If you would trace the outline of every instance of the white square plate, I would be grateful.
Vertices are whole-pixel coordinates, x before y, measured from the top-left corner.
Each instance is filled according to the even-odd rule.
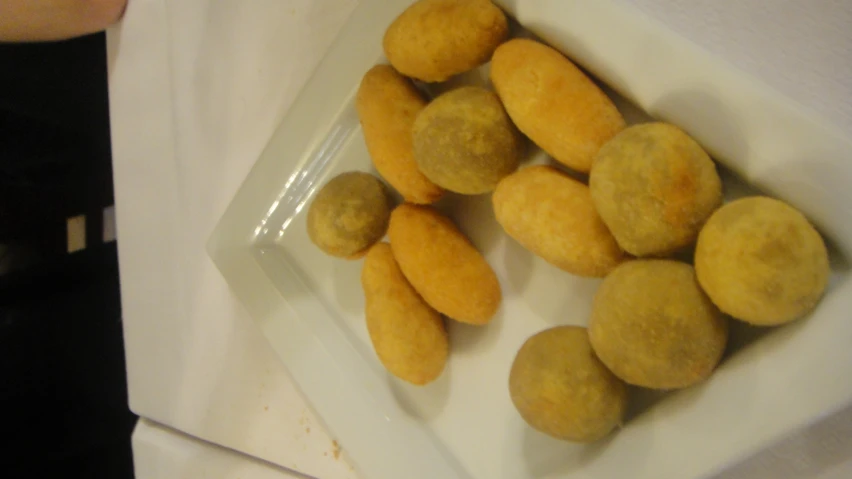
[[[603,444],[579,446],[553,440],[528,428],[516,413],[507,394],[508,369],[516,351],[529,335],[555,324],[585,324],[597,280],[572,278],[531,255],[503,234],[492,218],[489,195],[451,200],[445,206],[499,274],[505,301],[496,319],[485,328],[450,324],[451,358],[442,378],[425,388],[411,387],[388,376],[374,356],[364,324],[359,262],[338,261],[321,254],[306,237],[303,209],[318,186],[335,174],[349,170],[373,171],[352,101],[363,74],[381,59],[381,38],[386,27],[411,1],[363,0],[274,135],[209,240],[208,251],[236,294],[241,298],[309,400],[366,479],[425,478],[583,478],[682,479],[708,477],[814,420],[852,403],[852,346],[852,287],[844,260],[852,251],[852,194],[847,184],[852,175],[852,143],[836,131],[796,109],[788,100],[631,10],[607,0],[498,0],[518,21],[596,75],[642,110],[616,98],[629,120],[641,121],[649,115],[677,124],[692,134],[724,165],[751,184],[793,203],[817,223],[835,247],[833,283],[812,317],[772,331],[737,326],[728,358],[709,382],[662,398],[640,393],[625,428]],[[728,196],[747,193],[750,189],[731,178]]]

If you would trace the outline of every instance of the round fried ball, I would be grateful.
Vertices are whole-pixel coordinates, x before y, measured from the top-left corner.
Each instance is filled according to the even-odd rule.
[[[510,120],[496,94],[483,88],[470,86],[456,89],[442,95],[433,101],[418,115],[413,127],[414,155],[420,171],[434,183],[446,189],[457,193],[474,195],[492,191],[500,180],[517,169],[523,149],[522,138]]]
[[[336,176],[322,187],[310,205],[307,215],[307,232],[312,242],[325,253],[336,257],[352,259],[362,256],[364,251],[383,237],[388,225],[391,207],[391,202],[386,189],[382,182],[374,176],[364,172],[347,172]]]
[[[713,162],[701,146],[676,126],[664,123],[648,123],[628,127],[605,144],[597,155],[590,174],[589,183],[595,206],[621,247],[630,254],[637,256],[658,256],[670,254],[693,243],[707,218],[722,204],[721,182]]]
[[[383,48],[386,56],[392,65],[404,75],[427,82],[439,82],[479,66],[489,61],[496,47],[508,37],[508,23],[504,13],[489,0],[419,0],[406,9],[389,27],[383,38]]]
[[[570,441],[588,443],[603,438],[619,425],[626,409],[628,394],[626,385],[606,368],[595,355],[590,345],[586,328],[571,326],[559,326],[540,332],[528,339],[518,352],[510,371],[509,388],[512,401],[522,418],[532,427],[555,438]]]
[[[713,214],[700,233],[695,254],[695,266],[699,282],[714,303],[724,312],[738,319],[757,325],[776,325],[789,322],[801,317],[812,310],[823,295],[828,282],[830,271],[827,249],[819,233],[799,211],[781,201],[766,197],[748,197],[727,204]]]
[[[632,260],[621,265],[605,278],[594,298],[589,329],[591,344],[601,361],[615,374],[628,383],[652,389],[674,389],[687,387],[708,378],[722,357],[727,341],[728,329],[726,319],[700,288],[692,266],[674,260]]]

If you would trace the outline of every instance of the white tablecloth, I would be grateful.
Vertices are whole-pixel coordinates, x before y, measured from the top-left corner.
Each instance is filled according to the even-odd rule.
[[[180,0],[131,0],[123,23],[109,32],[110,92],[121,280],[131,408],[138,414],[209,441],[324,479],[355,478],[338,447],[314,416],[256,328],[231,293],[203,249],[206,238],[270,136],[273,129],[355,5],[356,0]],[[852,128],[852,4],[843,0],[717,0],[622,0],[659,19],[674,30],[755,75],[850,132]]]
[[[308,408],[273,353],[203,250],[205,241],[280,118],[355,5],[349,0],[264,0],[215,2],[204,0],[131,0],[123,24],[109,32],[111,113],[123,309],[131,408],[138,414],[202,438],[324,479],[355,477],[334,442]]]
[[[300,477],[268,463],[197,439],[146,420],[141,420],[134,431],[132,442],[135,466],[135,479],[194,479],[198,478],[211,479],[291,479]]]

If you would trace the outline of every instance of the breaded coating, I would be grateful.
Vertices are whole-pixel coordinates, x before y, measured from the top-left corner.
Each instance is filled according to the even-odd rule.
[[[440,82],[488,62],[497,46],[506,40],[508,33],[508,24],[505,14],[489,0],[419,0],[406,9],[389,27],[383,38],[383,49],[390,62],[401,74],[427,82]]]
[[[603,144],[624,128],[625,121],[612,102],[600,88],[568,59],[555,49],[533,40],[519,38],[511,40],[501,45],[495,52],[492,59],[490,76],[494,86],[512,120],[522,132],[557,161],[579,172],[589,173],[594,157]]]
[[[627,261],[605,278],[594,298],[589,330],[592,347],[599,358],[613,373],[629,384],[654,389],[676,389],[691,386],[709,377],[721,358],[727,343],[728,329],[727,320],[699,287],[693,267],[676,261],[655,259]]]
[[[411,82],[388,65],[377,65],[369,70],[362,79],[356,98],[356,105],[366,145],[376,169],[383,178],[402,195],[406,201],[418,204],[431,204],[443,196],[443,190],[423,175],[418,168],[414,158],[413,143],[411,132],[415,119],[427,103]]]
[[[324,185],[312,200],[307,213],[307,230],[310,240],[325,253],[339,258],[352,259],[359,258],[365,250],[383,237],[387,229],[391,206],[391,202],[384,184],[375,176],[361,172],[347,172],[337,176]]]
[[[714,163],[701,146],[680,129],[670,124],[657,122],[631,126],[606,143],[598,154],[591,173],[589,183],[593,199],[600,214],[622,248],[635,256],[665,256],[694,243],[703,224],[722,203],[722,184]]]
[[[517,169],[523,149],[522,137],[512,123],[495,93],[479,87],[462,87],[443,94],[429,104],[418,116],[413,127],[414,155],[420,171],[433,182],[446,189],[457,193],[475,195],[492,191],[500,180]]]
[[[482,255],[450,220],[430,207],[403,203],[392,212],[388,234],[394,255],[404,275],[426,302],[438,311],[452,319],[469,324],[480,325],[488,323],[498,310],[502,298],[500,285],[495,273]]]
[[[399,378],[416,385],[424,385],[436,379],[444,369],[449,349],[447,332],[440,314],[428,305],[413,288],[401,272],[388,243],[380,242],[370,248],[363,265],[361,280],[366,300],[366,324],[374,348],[381,362],[390,373]]]
[[[518,352],[511,368],[509,380],[509,388],[512,401],[519,413],[530,426],[555,438],[574,442],[589,443],[601,439],[611,433],[621,422],[627,406],[628,394],[626,385],[606,368],[594,354],[585,328],[573,326],[559,326],[538,333],[527,340]]]
[[[695,265],[699,282],[714,303],[724,312],[738,319],[757,325],[776,325],[789,322],[808,314],[820,300],[827,286],[830,274],[829,258],[825,244],[819,233],[799,211],[783,202],[772,198],[757,196],[740,199],[725,205],[712,215],[700,233],[695,253]]]
[[[507,234],[533,253],[569,273],[589,277],[603,277],[624,260],[624,254],[596,211],[588,187],[551,166],[531,166],[520,170],[502,180],[495,191],[492,198],[496,218]]]

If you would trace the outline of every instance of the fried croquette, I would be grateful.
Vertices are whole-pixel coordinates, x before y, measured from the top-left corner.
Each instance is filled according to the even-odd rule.
[[[603,277],[623,261],[624,255],[594,207],[588,187],[554,168],[549,166],[531,166],[517,171],[502,180],[495,191],[492,198],[496,218],[507,234],[533,253],[569,273],[590,277]]]
[[[799,211],[779,200],[759,196],[740,199],[725,205],[712,215],[700,233],[695,253],[695,264],[698,280],[712,301],[724,312],[738,319],[757,325],[777,325],[792,321],[805,315],[813,309],[822,296],[828,283],[830,269],[827,249],[819,233]]]
[[[591,347],[586,329],[573,326],[559,326],[538,333],[527,340],[518,352],[510,370],[509,387],[512,402],[524,420],[532,427],[555,438],[576,442],[587,443],[596,441],[611,433],[621,422],[627,405],[628,393],[626,385],[606,368],[595,355]]]
[[[462,87],[443,94],[434,100],[418,115],[413,127],[414,156],[421,172],[434,183],[453,192],[472,195],[491,192],[500,180],[518,168],[523,148],[523,140],[509,118],[496,94],[480,87]]]
[[[722,201],[722,185],[714,163],[700,145],[678,128],[670,124],[657,122],[637,125],[627,128],[605,144],[598,154],[590,175],[589,184],[596,208],[622,248],[634,256],[665,256],[694,243],[703,224]]]
[[[443,196],[443,190],[428,179],[420,172],[415,161],[411,131],[416,117],[427,103],[411,82],[388,65],[377,65],[369,70],[362,79],[356,98],[356,105],[366,145],[375,167],[379,174],[409,202],[420,204],[431,204]]]
[[[374,349],[385,368],[395,376],[416,385],[424,385],[436,379],[444,369],[448,354],[448,336],[440,314],[423,301],[401,272],[388,243],[380,242],[369,249],[362,268],[361,280],[366,300],[366,324]]]
[[[429,305],[450,318],[462,322],[477,325],[486,324],[492,319],[499,307],[502,295],[500,285],[496,275],[485,259],[451,221],[430,207],[403,203],[392,212],[388,232],[392,250],[401,270],[410,283]]]
[[[494,51],[508,36],[508,24],[505,14],[489,0],[420,0],[410,5],[390,26],[383,37],[383,48],[386,56],[395,69],[404,75],[427,82],[439,82],[477,67],[489,61]]]
[[[323,186],[310,204],[307,215],[307,231],[310,239],[316,246],[329,255],[347,259],[360,257],[364,251],[383,237],[387,229],[391,207],[391,202],[386,188],[382,182],[374,176],[364,172],[347,172],[337,176]]]
[[[654,389],[675,389],[688,387],[709,377],[721,358],[727,342],[728,328],[726,319],[700,288],[692,266],[672,260],[651,259],[626,261],[605,278],[594,298],[589,330],[591,343],[598,357],[616,375],[629,384]]]
[[[558,162],[580,172],[589,173],[594,157],[603,144],[624,128],[625,120],[610,99],[582,71],[555,49],[541,43],[527,39],[513,39],[499,46],[493,55],[490,73],[491,80],[510,117],[521,131]]]

